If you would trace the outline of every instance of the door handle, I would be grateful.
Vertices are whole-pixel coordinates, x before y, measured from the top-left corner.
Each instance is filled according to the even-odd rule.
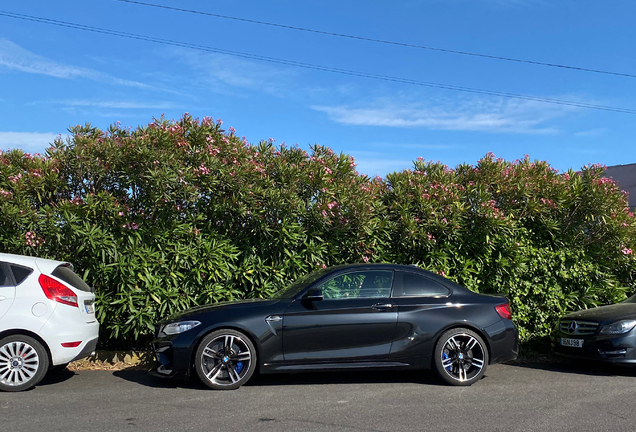
[[[393,308],[393,304],[381,304],[379,303],[372,306],[372,309],[383,311],[384,310],[388,310]]]

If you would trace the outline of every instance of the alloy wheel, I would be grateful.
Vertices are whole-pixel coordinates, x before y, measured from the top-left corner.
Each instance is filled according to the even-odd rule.
[[[215,386],[223,387],[240,385],[250,373],[252,369],[251,364],[253,356],[250,346],[242,337],[231,334],[223,334],[214,338],[206,344],[201,353],[200,363],[202,372],[207,380]]]
[[[459,333],[451,336],[446,340],[441,351],[441,364],[446,374],[454,380],[461,382],[469,381],[475,378],[479,375],[486,364],[487,359],[487,355],[481,342],[475,336],[465,333]]]
[[[33,380],[37,373],[40,366],[40,358],[35,348],[29,344],[23,341],[12,341],[0,346],[0,384],[11,387],[15,387],[22,386]]]

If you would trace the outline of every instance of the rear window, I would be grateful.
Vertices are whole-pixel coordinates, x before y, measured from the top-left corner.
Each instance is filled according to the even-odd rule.
[[[402,288],[394,290],[392,297],[444,297],[449,295],[449,290],[440,284],[424,276],[406,272],[399,272],[398,277],[402,275]]]
[[[16,285],[20,285],[33,271],[31,268],[15,265],[10,265],[16,284]]]
[[[93,292],[93,290],[76,274],[72,271],[70,267],[63,265],[59,266],[53,271],[52,275],[69,284],[73,287],[81,291],[89,292]]]

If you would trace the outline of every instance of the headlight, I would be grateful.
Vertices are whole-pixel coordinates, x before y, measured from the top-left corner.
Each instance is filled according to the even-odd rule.
[[[168,324],[163,327],[162,332],[168,335],[172,335],[181,333],[189,330],[201,324],[199,321],[183,321],[181,322],[177,322]]]
[[[636,320],[625,320],[603,326],[599,334],[622,334],[628,332],[633,329],[636,325]]]

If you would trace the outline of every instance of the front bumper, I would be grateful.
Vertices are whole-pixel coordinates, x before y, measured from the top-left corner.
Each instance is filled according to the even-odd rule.
[[[572,335],[558,332],[554,335],[553,340],[554,351],[557,355],[568,358],[585,360],[598,361],[617,364],[636,365],[636,334],[633,330],[624,335]],[[582,339],[584,343],[582,347],[561,346],[561,338]]]
[[[152,375],[164,378],[188,378],[190,373],[191,365],[191,349],[192,341],[188,335],[183,334],[169,336],[165,335],[156,337],[152,342],[152,347],[157,367],[150,371]]]

